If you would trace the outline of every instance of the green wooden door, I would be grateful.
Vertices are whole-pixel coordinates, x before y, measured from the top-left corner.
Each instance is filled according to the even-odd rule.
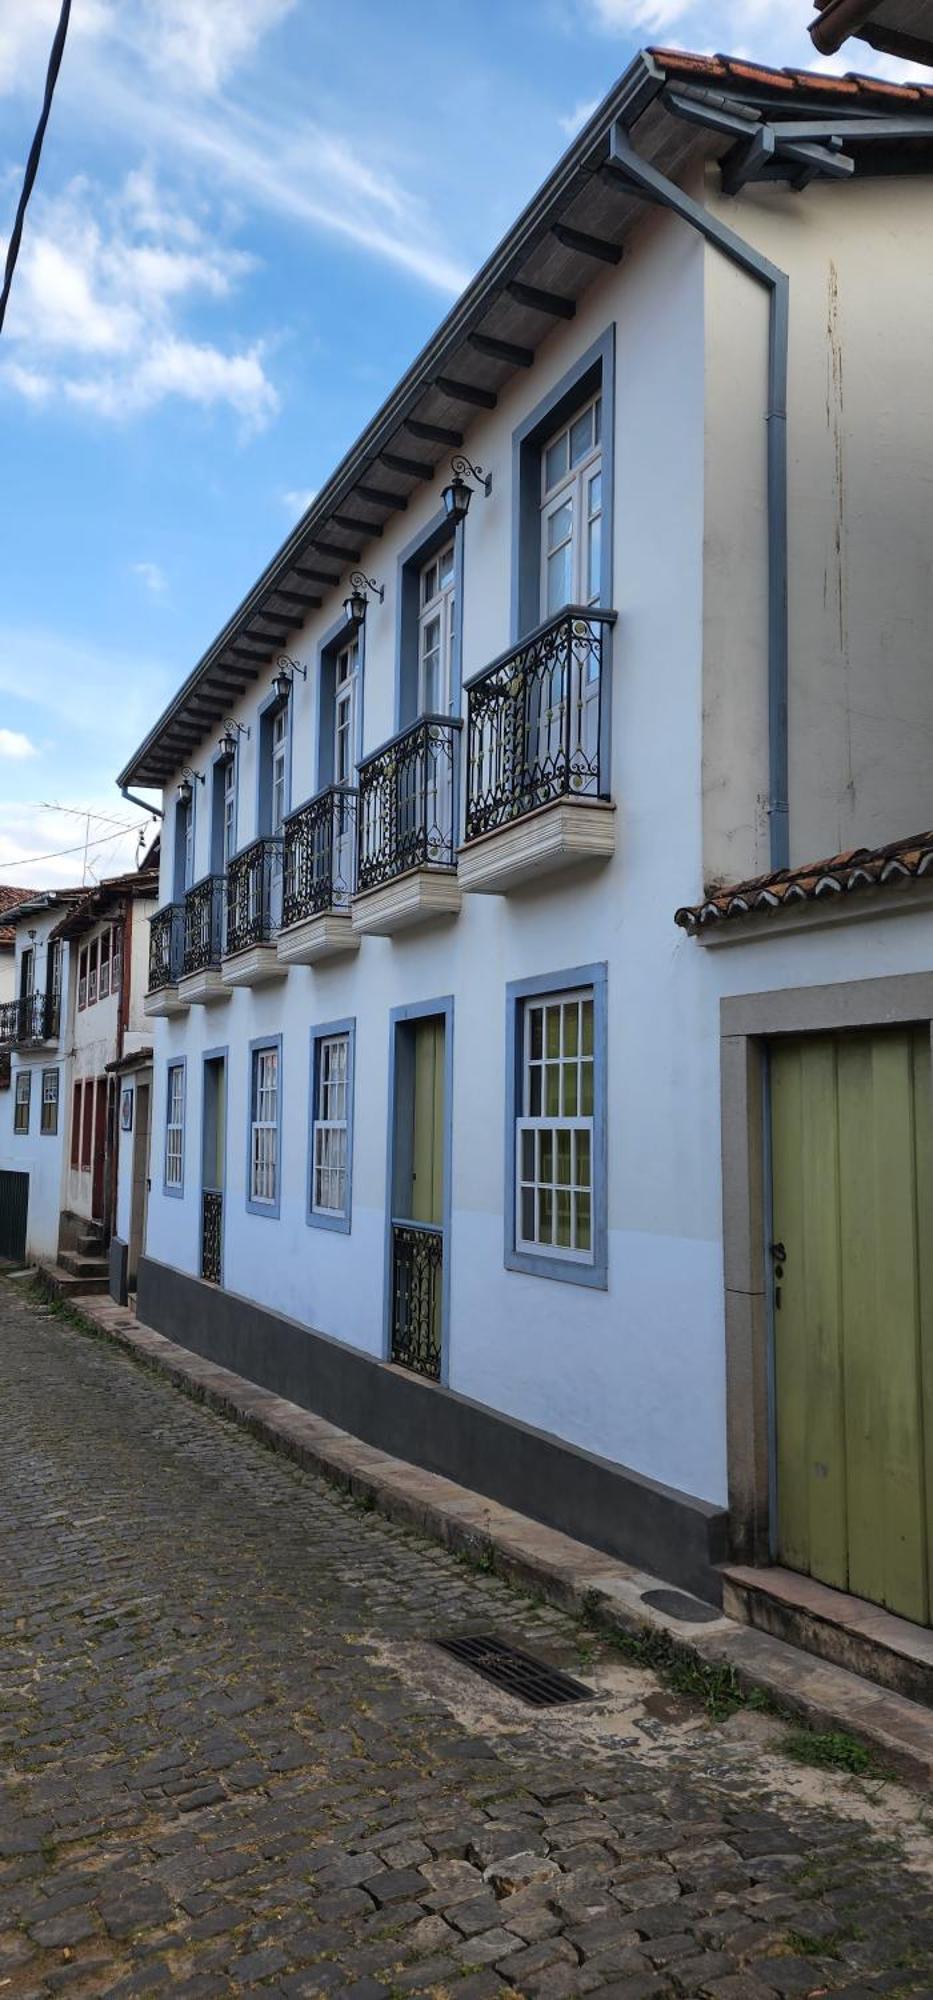
[[[413,1124],[411,1220],[440,1226],[443,1220],[444,1114],[444,1021],[442,1017],[431,1017],[415,1022],[413,1038]]]
[[[873,1600],[917,1622],[933,1623],[933,1130],[929,1030],[907,1029],[784,1040],[770,1050],[773,1167],[772,1240],[787,1253],[775,1270],[774,1305],[778,1559],[831,1585]]]

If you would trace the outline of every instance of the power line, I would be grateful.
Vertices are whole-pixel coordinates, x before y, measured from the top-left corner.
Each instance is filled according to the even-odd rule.
[[[55,851],[28,858],[16,857],[8,863],[4,863],[3,867],[18,868],[31,866],[48,860],[61,858],[86,851],[85,843],[81,842],[77,846],[62,850]],[[148,822],[139,822],[132,826],[119,828],[116,832],[95,838],[90,844],[93,848],[119,838],[126,833],[135,833],[145,828]]]
[[[7,251],[3,286],[0,292],[0,332],[2,330],[14,272],[19,252],[27,206],[37,174],[47,125],[64,50],[71,9],[71,0],[62,0],[60,16],[49,59],[42,109],[27,160],[22,188]]]

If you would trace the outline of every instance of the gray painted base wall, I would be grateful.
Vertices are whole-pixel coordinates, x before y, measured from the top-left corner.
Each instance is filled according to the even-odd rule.
[[[191,1277],[151,1258],[140,1260],[137,1299],[138,1319],[173,1341],[303,1407],[386,1452],[437,1473],[714,1602],[721,1601],[721,1580],[715,1566],[727,1558],[727,1514],[717,1507],[661,1485],[452,1392],[391,1367],[239,1296]]]

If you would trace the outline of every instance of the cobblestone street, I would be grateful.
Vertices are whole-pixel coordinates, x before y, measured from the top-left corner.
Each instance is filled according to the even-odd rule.
[[[781,1725],[743,1711],[719,1725],[557,1615],[352,1503],[60,1318],[29,1305],[0,1280],[0,1743],[0,1997],[40,1994],[379,1994],[532,1995],[710,1995],[712,2000],[758,2000],[803,1994],[929,1994],[933,1989],[929,1810],[897,1789],[804,1772],[773,1750]],[[432,1647],[434,1637],[469,1628],[502,1631],[586,1679],[601,1699],[573,1710],[537,1713],[494,1691]]]

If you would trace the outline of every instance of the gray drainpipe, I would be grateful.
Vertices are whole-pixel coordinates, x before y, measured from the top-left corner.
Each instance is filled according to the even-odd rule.
[[[789,297],[789,276],[637,154],[625,127],[618,120],[612,127],[608,169],[649,201],[665,207],[689,224],[767,290],[769,295],[769,331],[767,440],[768,626],[769,768],[770,865],[775,870],[789,865],[788,760],[787,465],[786,413],[787,403]]]
[[[147,812],[160,819],[164,818],[163,810],[145,801],[144,801],[125,786],[120,788],[122,797],[131,803],[138,806]]]

